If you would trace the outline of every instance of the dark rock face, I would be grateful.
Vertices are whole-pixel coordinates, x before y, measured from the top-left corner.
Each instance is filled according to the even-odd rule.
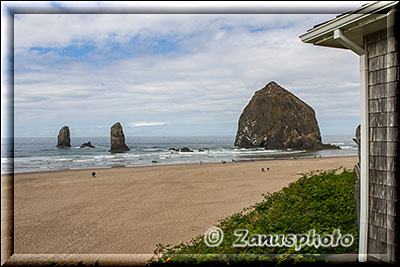
[[[81,148],[90,147],[91,148],[95,148],[91,143],[89,140],[87,143],[83,143],[80,147]]]
[[[186,147],[184,147],[179,151],[184,152],[193,152],[193,151]]]
[[[110,151],[113,152],[121,152],[128,151],[130,150],[126,144],[125,143],[125,138],[121,124],[118,122],[111,127],[110,136],[111,147]]]
[[[68,126],[65,126],[61,128],[58,135],[57,147],[60,148],[72,147],[71,146],[71,144],[70,131]]]
[[[298,149],[302,150],[339,149],[339,147],[322,143],[319,129],[314,110],[301,100],[274,82],[270,82],[263,88],[255,92],[255,93],[241,115],[238,124],[238,129],[234,145],[245,148],[260,147],[267,149]]]

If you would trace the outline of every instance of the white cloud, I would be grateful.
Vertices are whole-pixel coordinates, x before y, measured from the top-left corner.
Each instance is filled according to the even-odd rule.
[[[131,127],[135,127],[152,126],[161,126],[167,124],[164,122],[135,122],[133,123],[129,123],[129,126]]]
[[[316,24],[335,16],[331,14],[319,15],[292,14],[242,15],[62,15],[56,14],[17,16],[15,23],[15,125],[30,122],[41,124],[60,125],[60,118],[70,120],[84,128],[88,121],[97,125],[112,125],[116,120],[133,127],[165,125],[166,134],[173,125],[160,121],[173,121],[184,125],[205,124],[210,131],[217,125],[229,122],[232,126],[226,128],[225,134],[235,134],[236,121],[253,94],[272,79],[295,94],[315,109],[317,114],[327,122],[345,114],[354,114],[359,104],[359,77],[357,57],[348,51],[318,47],[302,43],[297,37]],[[171,38],[179,43],[177,49],[169,53],[135,53],[136,47],[128,42],[134,38],[151,41],[154,37]],[[88,42],[94,43],[96,49],[83,58],[66,57],[58,52],[74,43],[83,45]],[[127,49],[126,54],[115,58],[111,48],[115,43]],[[40,53],[32,51],[32,47],[55,48],[60,50]],[[252,29],[263,28],[267,30],[253,32],[249,31],[250,25]],[[197,134],[187,127],[187,134]],[[23,132],[35,132],[32,127]],[[134,119],[140,122],[128,123]]]

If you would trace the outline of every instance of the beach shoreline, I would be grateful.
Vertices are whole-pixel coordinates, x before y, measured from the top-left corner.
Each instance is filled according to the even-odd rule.
[[[207,137],[185,136],[183,137],[128,137],[128,144],[131,150],[123,153],[109,153],[109,138],[74,138],[76,144],[91,141],[95,148],[81,148],[77,145],[67,149],[60,149],[55,147],[54,138],[33,139],[25,138],[16,138],[12,147],[2,143],[2,149],[6,153],[2,153],[2,167],[1,174],[36,172],[62,170],[97,169],[116,167],[122,166],[131,167],[159,165],[194,164],[202,162],[207,163],[216,163],[236,161],[268,160],[298,158],[356,156],[358,151],[351,136],[334,136],[327,139],[330,143],[342,146],[341,150],[266,150],[262,147],[247,149],[233,146],[233,136]],[[189,148],[192,152],[180,152],[183,147]]]
[[[91,175],[93,170],[63,170],[14,174],[14,219],[15,225],[14,246],[16,254],[152,254],[157,244],[176,244],[189,241],[223,219],[262,200],[262,194],[278,191],[310,171],[334,169],[341,167],[351,170],[358,161],[358,156],[324,158],[300,158],[296,160],[273,160],[198,164],[185,164],[95,169],[95,179]]]
[[[24,171],[10,172],[2,173],[1,175],[21,174],[40,173],[47,173],[69,171],[87,171],[91,170],[93,171],[106,169],[127,168],[159,167],[168,166],[178,166],[201,165],[212,165],[210,164],[218,165],[223,162],[199,162],[197,163],[190,162],[186,163],[154,163],[151,165],[134,165],[136,166],[128,165],[124,165],[101,167],[74,168],[54,169],[35,171]],[[274,158],[267,158],[263,159],[257,158],[253,160],[244,160],[226,161],[226,164],[244,163],[253,162],[259,162],[282,161],[296,160],[309,159],[314,159],[321,158],[325,159],[336,158],[350,158],[357,157],[354,155],[347,155],[343,156],[339,155],[340,156],[329,156],[323,157],[305,156],[291,157],[285,156],[278,156]]]

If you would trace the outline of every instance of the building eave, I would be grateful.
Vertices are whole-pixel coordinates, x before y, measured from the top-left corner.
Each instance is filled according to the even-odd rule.
[[[334,31],[340,29],[346,37],[358,45],[363,47],[363,36],[372,32],[384,29],[388,27],[387,20],[387,12],[400,1],[378,1],[376,2],[369,3],[352,12],[340,16],[316,27],[299,36],[302,42],[322,46],[338,48],[346,48],[341,43],[334,39]]]

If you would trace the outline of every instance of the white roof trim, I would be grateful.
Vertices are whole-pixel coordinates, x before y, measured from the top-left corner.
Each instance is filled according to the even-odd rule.
[[[318,41],[318,39],[325,35],[329,34],[333,35],[333,31],[341,28],[350,24],[355,23],[360,20],[370,16],[380,11],[393,6],[397,4],[400,1],[377,1],[368,4],[348,14],[343,15],[339,17],[325,23],[299,36],[302,42],[309,43],[314,43]]]

